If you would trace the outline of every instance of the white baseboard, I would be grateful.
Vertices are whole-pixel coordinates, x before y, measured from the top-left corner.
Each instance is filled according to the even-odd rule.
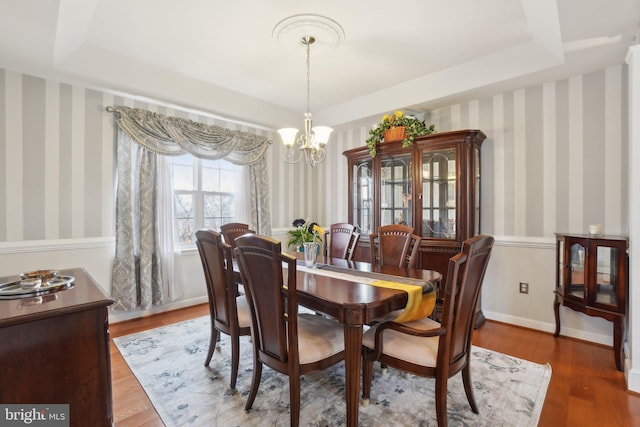
[[[484,318],[505,323],[551,333],[555,333],[555,324],[547,323],[524,318],[521,318],[483,310]],[[600,344],[612,347],[613,345],[613,341],[612,336],[592,333],[586,331],[563,327],[561,325],[560,335]]]
[[[197,305],[208,302],[208,297],[204,296],[205,297],[200,297],[164,304],[160,306],[155,306],[148,310],[122,311],[109,311],[109,323],[112,324],[128,320],[146,317],[152,315]]]
[[[633,392],[640,393],[640,369],[631,369],[631,359],[626,357],[625,362],[625,377],[627,385],[627,389]]]

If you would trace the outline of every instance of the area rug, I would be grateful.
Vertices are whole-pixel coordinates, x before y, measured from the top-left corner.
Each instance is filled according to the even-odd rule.
[[[250,387],[253,367],[251,343],[248,337],[241,337],[241,356],[236,390],[229,389],[231,351],[229,338],[224,334],[208,368],[203,366],[208,351],[210,319],[206,316],[114,339],[118,348],[167,426],[289,426],[289,403],[288,378],[264,366],[261,385],[251,411],[246,412],[244,408]],[[448,417],[450,426],[536,426],[538,421],[551,375],[551,365],[540,365],[474,346],[472,356],[472,378],[475,397],[481,413],[477,415],[472,412],[466,399],[460,375],[450,378],[448,389]],[[437,426],[434,399],[434,380],[411,375],[392,369],[384,376],[376,363],[370,406],[359,406],[360,426]],[[301,379],[301,426],[345,426],[344,377],[344,363],[339,363],[333,367]]]

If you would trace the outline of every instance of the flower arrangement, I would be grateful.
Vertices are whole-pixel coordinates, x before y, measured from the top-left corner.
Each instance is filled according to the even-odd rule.
[[[302,246],[306,242],[311,242],[322,243],[322,237],[325,232],[323,228],[319,226],[316,222],[312,222],[308,220],[300,219],[295,219],[292,224],[295,229],[288,231],[288,235],[290,236],[287,247],[297,249]]]
[[[415,136],[427,135],[435,132],[435,125],[427,127],[424,121],[419,120],[414,117],[407,116],[401,111],[395,111],[393,115],[386,114],[382,116],[381,121],[377,126],[369,131],[369,136],[366,141],[371,157],[376,157],[376,145],[383,141],[385,131],[397,127],[404,126],[406,130],[406,135],[401,146],[406,147],[412,144]]]

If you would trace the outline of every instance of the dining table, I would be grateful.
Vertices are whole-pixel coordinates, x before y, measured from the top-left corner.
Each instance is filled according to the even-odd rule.
[[[404,309],[409,298],[406,291],[373,285],[371,281],[402,282],[422,286],[424,294],[435,294],[443,277],[438,271],[389,266],[373,265],[369,263],[352,261],[319,255],[315,266],[306,268],[303,253],[290,253],[298,258],[296,279],[298,304],[307,308],[334,318],[344,326],[345,357],[346,424],[353,427],[358,426],[362,337],[364,326],[381,319],[387,320],[392,313]]]

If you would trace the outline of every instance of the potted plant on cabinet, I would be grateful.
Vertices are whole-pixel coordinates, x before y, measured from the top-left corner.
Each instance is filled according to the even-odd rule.
[[[371,157],[375,157],[377,144],[384,140],[388,142],[392,140],[403,140],[402,146],[407,147],[412,144],[415,136],[427,135],[435,132],[435,125],[427,127],[424,121],[419,120],[415,117],[407,116],[401,111],[395,111],[393,115],[386,114],[381,118],[381,122],[374,128],[369,131],[369,136],[366,141]],[[397,131],[396,137],[389,135],[394,131]]]

